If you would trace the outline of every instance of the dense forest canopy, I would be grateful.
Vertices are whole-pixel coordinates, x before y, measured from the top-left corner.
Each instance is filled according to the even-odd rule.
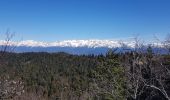
[[[1,56],[0,73],[0,99],[27,100],[126,100],[124,99],[133,100],[169,100],[170,90],[170,55],[158,55],[152,52],[152,48],[148,48],[148,53],[135,52],[135,51],[124,53],[116,53],[111,50],[105,55],[73,55],[62,52],[58,53],[50,53],[42,52],[36,53],[32,52],[28,53],[6,53]]]

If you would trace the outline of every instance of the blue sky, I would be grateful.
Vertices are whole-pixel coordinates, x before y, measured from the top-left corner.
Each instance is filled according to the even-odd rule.
[[[42,41],[52,41],[74,39],[122,39],[132,37],[136,34],[140,34],[141,38],[148,40],[153,38],[154,34],[158,37],[162,39],[166,36],[166,34],[170,32],[170,0],[0,0],[0,32],[3,33],[8,29],[16,33],[15,39],[33,40]]]

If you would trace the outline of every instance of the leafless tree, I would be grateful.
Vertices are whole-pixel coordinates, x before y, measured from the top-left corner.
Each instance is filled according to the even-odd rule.
[[[0,79],[0,99],[4,100],[5,99],[10,99],[15,97],[16,96],[20,96],[24,91],[24,83],[19,79],[11,80],[9,76],[1,76]]]
[[[2,74],[1,72],[0,77],[0,99],[10,99],[16,96],[22,95],[20,94],[24,92],[24,85],[22,81],[20,81],[22,80],[18,78],[14,79],[11,79],[10,75],[8,73]],[[1,46],[0,51],[0,68],[1,70],[8,65],[8,62],[4,60],[6,60],[5,57],[7,54],[7,52],[9,52],[13,51],[14,48],[10,46],[12,46],[11,41],[14,35],[15,34],[12,34],[8,29],[5,34],[6,37]]]
[[[138,95],[140,95],[142,92],[142,87],[143,89],[141,82],[142,72],[141,74],[142,70],[141,72],[142,69],[140,65],[141,64],[140,59],[141,61],[140,51],[142,47],[142,43],[141,43],[139,38],[137,37],[135,37],[134,40],[134,51],[130,52],[129,53],[124,55],[125,57],[124,56],[124,61],[122,62],[125,62],[121,64],[124,64],[121,66],[124,66],[127,79],[126,81],[127,83],[127,95],[136,100]]]
[[[164,42],[164,47],[168,50],[168,54],[170,54],[170,34],[167,34],[167,36]]]
[[[6,38],[5,36],[4,44],[2,45],[1,50],[2,52],[6,52],[6,51],[10,50],[9,47],[10,45],[11,47],[11,41],[15,34],[10,32],[10,30],[7,30],[5,34]]]
[[[147,52],[140,52],[142,44],[136,37],[135,47],[135,51],[125,54],[123,66],[125,67],[125,70],[127,82],[127,95],[135,100],[137,100],[143,92],[144,93],[147,89],[151,89],[154,91],[159,91],[159,93],[163,94],[164,97],[168,100],[170,100],[170,98],[167,91],[166,80],[169,80],[167,79],[170,75],[169,70],[165,64],[164,63],[164,58],[162,55],[158,54],[154,54],[151,47],[149,48],[148,48]],[[151,97],[152,99],[152,96]]]

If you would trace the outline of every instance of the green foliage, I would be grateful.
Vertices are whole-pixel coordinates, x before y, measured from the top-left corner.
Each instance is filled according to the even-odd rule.
[[[118,55],[114,54],[113,52],[109,51],[106,56],[107,57],[103,57],[103,59],[99,59],[99,65],[94,69],[93,73],[93,77],[97,85],[96,89],[98,89],[99,95],[100,97],[101,95],[102,100],[124,100],[125,98],[125,82],[124,71],[123,67],[120,66],[118,58]]]
[[[0,65],[0,77],[5,76],[10,76],[11,80],[16,79],[21,79],[24,84],[24,88],[25,92],[29,94],[33,94],[38,97],[46,98],[49,100],[123,100],[127,99],[126,91],[127,82],[127,78],[125,75],[125,68],[127,67],[123,67],[120,65],[124,62],[126,66],[126,64],[133,65],[131,60],[142,56],[139,54],[133,54],[133,52],[121,55],[120,54],[116,54],[110,49],[106,55],[97,55],[99,56],[91,55],[86,56],[84,55],[72,55],[64,53],[46,53],[42,52],[38,53],[10,53],[2,60],[6,62]],[[150,61],[157,62],[154,59],[151,49],[152,48],[148,48],[148,52],[144,55],[147,55],[145,60]],[[168,54],[162,56],[164,62],[163,64],[169,69],[170,62]],[[140,63],[142,67],[145,62],[142,61]],[[165,81],[167,85],[169,81]],[[149,75],[151,74],[146,74]]]
[[[61,97],[67,100],[71,97],[74,98],[80,98],[88,89],[90,80],[89,75],[90,70],[91,70],[96,67],[97,63],[97,59],[95,57],[83,56],[75,56],[64,53],[52,53],[54,54],[47,53],[41,52],[43,53],[30,53],[12,54],[12,53],[4,60],[9,62],[8,63],[8,64],[0,68],[3,69],[1,74],[5,74],[10,73],[11,78],[12,77],[22,77],[20,78],[24,81],[25,89],[26,91],[30,92],[35,93],[44,97],[51,98],[61,98]]]

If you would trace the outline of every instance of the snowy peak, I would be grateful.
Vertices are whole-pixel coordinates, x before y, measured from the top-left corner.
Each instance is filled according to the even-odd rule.
[[[30,47],[40,46],[44,47],[48,46],[48,44],[44,42],[40,42],[32,40],[25,40],[27,41],[23,41],[16,43],[14,43],[18,46],[32,46]]]
[[[49,46],[54,46],[69,47],[87,47],[91,48],[102,47],[110,47],[108,48],[119,47],[120,46],[118,42],[119,41],[104,40],[64,40],[66,41],[61,41],[57,42],[49,43]]]
[[[96,40],[98,39],[94,40],[95,39],[91,40],[66,40],[62,41],[50,42],[42,42],[31,40],[22,41],[18,42],[10,41],[7,43],[6,41],[0,40],[0,45],[11,44],[9,45],[16,46],[20,46],[35,47],[85,47],[92,48],[103,47],[112,48],[121,47],[123,45],[130,47],[134,47],[135,46],[135,42],[131,40],[127,41],[113,40]]]

